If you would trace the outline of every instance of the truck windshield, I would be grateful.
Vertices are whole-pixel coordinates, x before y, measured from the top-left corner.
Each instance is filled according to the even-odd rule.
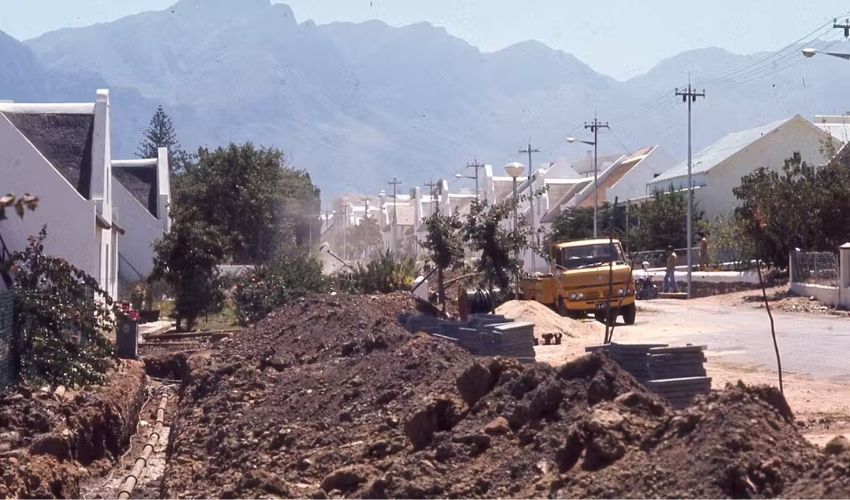
[[[618,242],[613,244],[613,258],[612,260],[611,244],[605,243],[582,246],[562,248],[560,256],[560,266],[566,269],[577,269],[585,267],[590,267],[608,263],[613,260],[615,262],[624,262],[621,246]]]

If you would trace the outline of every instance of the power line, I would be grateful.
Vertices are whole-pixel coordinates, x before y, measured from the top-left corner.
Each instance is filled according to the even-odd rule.
[[[627,155],[631,155],[632,153],[618,137],[614,132],[613,129],[608,128],[610,129],[608,129],[612,136],[619,144],[623,149],[626,154]]]
[[[710,76],[703,84],[714,83],[724,80],[735,82],[740,78],[745,77],[758,78],[761,71],[761,76],[767,76],[792,64],[778,68],[775,63],[787,61],[791,55],[797,56],[798,44],[811,39],[816,35],[825,34],[834,27],[844,29],[843,25],[830,27],[830,24],[838,25],[837,18],[823,23],[816,28],[778,50],[764,55],[756,59],[730,71]],[[664,93],[651,98],[620,114],[614,116],[609,119],[617,123],[629,121],[638,117],[645,119],[653,118],[668,111],[662,107],[667,103],[671,104],[666,90]],[[577,125],[567,133],[568,137],[581,128],[581,125]],[[844,13],[837,17],[844,17]]]
[[[719,80],[726,79],[744,71],[748,71],[754,67],[769,61],[772,58],[780,55],[789,50],[796,54],[797,45],[803,42],[817,37],[819,33],[824,34],[830,31],[829,25],[831,20],[822,24],[810,32],[796,40],[773,52],[768,53],[757,59],[741,66],[729,72],[716,75],[702,81],[701,84],[709,84]]]

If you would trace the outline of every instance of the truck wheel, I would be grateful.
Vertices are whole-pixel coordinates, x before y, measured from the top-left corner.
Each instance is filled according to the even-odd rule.
[[[625,325],[634,325],[636,318],[636,304],[630,304],[622,308],[622,314]]]
[[[565,304],[562,296],[559,296],[558,298],[556,307],[557,311],[560,316],[569,316],[570,313]]]
[[[596,321],[601,323],[606,324],[606,314],[604,310],[594,312],[594,317]],[[617,313],[616,309],[612,307],[609,314],[610,320],[610,324],[614,324],[616,319]]]

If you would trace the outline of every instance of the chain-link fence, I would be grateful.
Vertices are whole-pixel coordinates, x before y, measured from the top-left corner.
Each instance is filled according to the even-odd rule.
[[[792,279],[794,282],[812,284],[833,287],[837,287],[839,279],[839,268],[837,254],[830,252],[794,252],[792,257],[793,261],[793,274]]]
[[[13,306],[14,302],[12,292],[0,289],[0,390],[2,390],[16,379],[14,353],[13,348],[14,344],[13,331]]]

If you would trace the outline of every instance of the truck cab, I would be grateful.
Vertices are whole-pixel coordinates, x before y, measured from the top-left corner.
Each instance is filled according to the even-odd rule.
[[[598,239],[587,239],[554,244],[551,248],[553,270],[552,274],[525,277],[520,282],[520,288],[523,298],[540,302],[566,316],[581,317],[591,313],[599,320],[604,321],[610,289],[610,306],[612,318],[622,314],[625,324],[634,324],[636,315],[635,294],[631,266],[626,262],[621,244],[618,240]]]

